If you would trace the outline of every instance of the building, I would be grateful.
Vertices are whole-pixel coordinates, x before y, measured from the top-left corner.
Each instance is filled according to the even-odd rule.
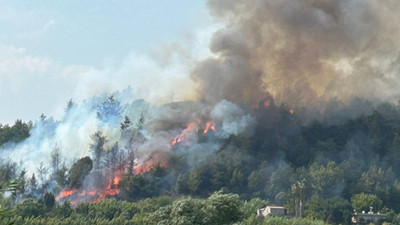
[[[267,206],[264,208],[258,209],[257,212],[257,216],[263,217],[270,216],[284,216],[286,215],[285,208],[281,206]]]
[[[352,218],[352,223],[355,224],[359,225],[368,224],[374,224],[378,225],[383,223],[387,217],[387,215],[385,214],[375,213],[372,211],[372,207],[370,207],[370,211],[366,213],[364,211],[361,213],[357,213],[355,212]]]

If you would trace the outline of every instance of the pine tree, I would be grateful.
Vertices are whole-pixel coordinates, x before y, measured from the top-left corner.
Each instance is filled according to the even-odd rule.
[[[97,132],[90,136],[93,142],[90,146],[90,149],[92,153],[94,161],[94,168],[96,169],[100,169],[101,167],[101,159],[105,152],[104,146],[107,141],[106,137],[103,135],[101,131],[97,131]]]
[[[36,193],[37,189],[37,180],[34,173],[33,173],[31,178],[29,180],[29,185],[30,193],[32,194]]]
[[[39,167],[37,169],[38,174],[40,183],[43,185],[45,184],[46,180],[46,178],[48,170],[44,165],[42,161],[39,165]]]
[[[55,145],[52,152],[51,153],[51,157],[52,175],[54,177],[56,177],[57,174],[60,169],[61,164],[62,162],[60,150],[58,146],[56,145]]]

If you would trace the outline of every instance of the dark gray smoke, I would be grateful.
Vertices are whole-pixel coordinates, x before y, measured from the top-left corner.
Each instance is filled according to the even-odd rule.
[[[226,25],[214,34],[209,46],[215,56],[198,63],[192,72],[192,78],[199,83],[198,90],[199,97],[210,102],[217,102],[221,99],[237,102],[255,103],[263,98],[263,94],[269,92],[278,102],[285,102],[293,106],[300,106],[328,100],[334,97],[346,103],[356,96],[376,100],[395,100],[399,95],[400,24],[396,22],[400,11],[400,2],[396,0],[381,1],[367,0],[223,0],[209,0],[208,5],[212,14],[217,21],[222,22]]]

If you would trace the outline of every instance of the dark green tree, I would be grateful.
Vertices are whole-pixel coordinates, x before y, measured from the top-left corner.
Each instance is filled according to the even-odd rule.
[[[351,222],[352,211],[350,203],[346,200],[340,197],[334,197],[326,200],[325,204],[326,206],[326,215],[325,221],[330,224],[350,224]]]
[[[358,187],[360,192],[362,192],[374,194],[380,197],[384,197],[386,195],[385,194],[389,193],[391,188],[393,187],[395,180],[395,175],[392,170],[391,168],[385,170],[379,167],[372,165],[366,172],[362,173],[362,175],[359,181],[358,182]]]
[[[314,163],[310,166],[309,170],[311,181],[310,183],[314,193],[319,195],[324,198],[328,198],[333,196],[337,196],[342,190],[344,185],[344,181],[343,177],[344,173],[342,169],[335,163],[331,161],[332,162],[328,162],[326,166],[318,164],[319,163]]]
[[[61,219],[65,219],[69,217],[70,217],[73,212],[73,210],[69,201],[66,201],[62,203],[64,204],[58,205],[57,203],[57,205],[53,210],[54,213],[56,217]]]
[[[207,200],[205,208],[206,214],[210,219],[210,224],[221,225],[228,224],[232,224],[239,221],[242,218],[243,214],[240,207],[241,203],[239,196],[236,194],[231,194],[229,193],[225,194],[220,191],[212,194]]]
[[[128,175],[124,177],[123,177],[118,186],[121,190],[121,196],[125,199],[134,201],[145,198],[150,197],[154,195],[156,190],[155,191],[154,183],[149,179],[142,175]]]
[[[27,199],[22,202],[16,205],[15,212],[18,215],[24,218],[31,217],[37,217],[43,215],[45,211],[45,205],[41,203],[36,200],[32,199]]]
[[[44,196],[43,197],[43,202],[47,209],[52,209],[55,205],[55,199],[54,195],[50,192],[46,192]]]
[[[359,213],[363,211],[367,212],[371,209],[369,208],[372,207],[375,212],[379,212],[383,207],[383,203],[376,195],[363,193],[358,193],[360,194],[355,194],[351,199],[351,204],[354,210]]]
[[[89,173],[92,169],[93,168],[93,164],[92,160],[88,157],[83,157],[76,162],[72,165],[69,171],[69,180],[70,188],[80,188],[84,179]]]
[[[336,197],[330,198],[325,200],[317,195],[313,195],[306,203],[306,208],[305,212],[307,218],[313,219],[317,219],[325,221],[330,224],[350,224],[350,221],[352,213],[351,207],[350,203],[346,200],[340,197]]]

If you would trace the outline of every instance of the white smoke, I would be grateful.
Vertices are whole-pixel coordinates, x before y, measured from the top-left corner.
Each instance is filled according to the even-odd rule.
[[[223,100],[215,106],[211,113],[211,116],[214,121],[221,121],[221,130],[216,133],[223,138],[227,138],[231,135],[238,135],[240,134],[251,135],[256,122],[255,118],[249,114],[246,114],[240,107],[233,103],[225,100]]]

